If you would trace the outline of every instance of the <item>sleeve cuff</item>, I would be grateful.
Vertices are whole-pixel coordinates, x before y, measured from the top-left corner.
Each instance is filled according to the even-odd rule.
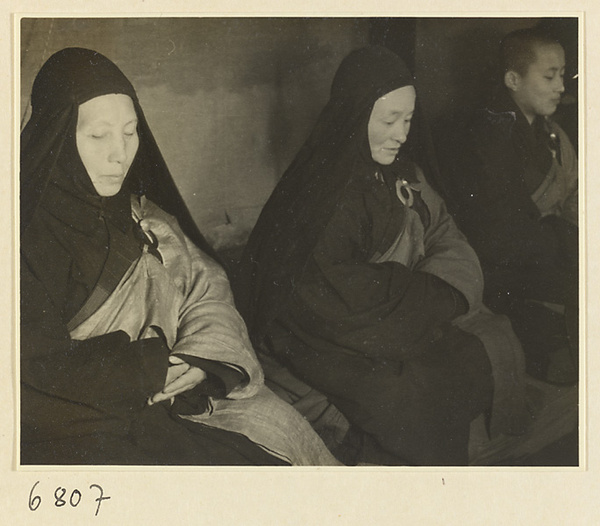
[[[244,379],[244,374],[240,371],[219,362],[213,360],[209,360],[185,354],[174,354],[190,365],[204,370],[207,374],[207,379],[202,383],[204,386],[203,391],[210,396],[221,397],[227,396],[234,388],[243,383]]]

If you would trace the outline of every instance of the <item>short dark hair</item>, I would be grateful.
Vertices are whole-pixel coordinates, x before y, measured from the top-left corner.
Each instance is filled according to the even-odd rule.
[[[507,34],[502,40],[500,49],[501,67],[502,76],[509,71],[514,71],[522,76],[526,75],[528,68],[536,59],[536,46],[553,45],[561,45],[559,41],[546,31],[535,27],[530,28],[520,29]]]

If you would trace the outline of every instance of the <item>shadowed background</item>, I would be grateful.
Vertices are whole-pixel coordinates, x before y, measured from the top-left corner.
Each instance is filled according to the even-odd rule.
[[[496,50],[501,36],[513,29],[535,25],[540,19],[522,18],[105,18],[25,18],[21,20],[21,123],[27,121],[29,96],[36,73],[50,55],[67,46],[89,47],[104,54],[120,67],[136,89],[150,125],[170,169],[200,229],[217,250],[234,249],[243,245],[273,187],[307,136],[327,100],[332,78],[342,58],[352,49],[371,43],[385,44],[402,56],[415,72],[422,104],[433,125],[464,109],[483,103],[494,71]]]

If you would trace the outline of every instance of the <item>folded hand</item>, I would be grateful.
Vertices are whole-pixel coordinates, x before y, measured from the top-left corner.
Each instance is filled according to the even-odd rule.
[[[160,402],[164,400],[170,399],[183,392],[192,389],[206,378],[206,372],[199,368],[191,366],[176,356],[170,356],[169,360],[171,364],[168,369],[164,389],[151,397],[148,401],[149,405]]]

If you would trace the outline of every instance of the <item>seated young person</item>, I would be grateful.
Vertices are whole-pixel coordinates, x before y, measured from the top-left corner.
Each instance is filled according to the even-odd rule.
[[[95,51],[71,47],[55,53],[39,71],[32,89],[32,115],[21,136],[21,340],[21,464],[153,464],[226,465],[337,464],[306,420],[263,386],[263,374],[247,336],[245,325],[235,308],[225,271],[207,254],[211,252],[189,214],[153,138],[132,85],[114,63]]]
[[[482,277],[477,257],[447,212],[444,203],[428,184],[420,167],[410,158],[417,150],[408,137],[417,107],[413,78],[401,59],[385,47],[367,47],[350,53],[341,64],[333,81],[330,98],[311,134],[269,198],[252,233],[240,266],[236,298],[256,346],[286,366],[302,381],[325,395],[348,419],[357,448],[355,461],[421,465],[467,464],[470,422],[480,414],[491,414],[491,426],[513,433],[529,416],[524,406],[522,352],[507,320],[486,312],[481,303]]]
[[[527,358],[527,370],[532,376],[552,382],[571,383],[577,380],[578,330],[578,183],[576,154],[566,134],[551,118],[560,102],[564,87],[565,55],[560,44],[539,30],[533,28],[512,32],[504,38],[501,46],[502,82],[486,108],[475,112],[462,129],[454,129],[440,144],[441,165],[446,172],[445,183],[455,217],[479,256],[485,276],[484,300],[491,308],[508,316],[523,345]]]

